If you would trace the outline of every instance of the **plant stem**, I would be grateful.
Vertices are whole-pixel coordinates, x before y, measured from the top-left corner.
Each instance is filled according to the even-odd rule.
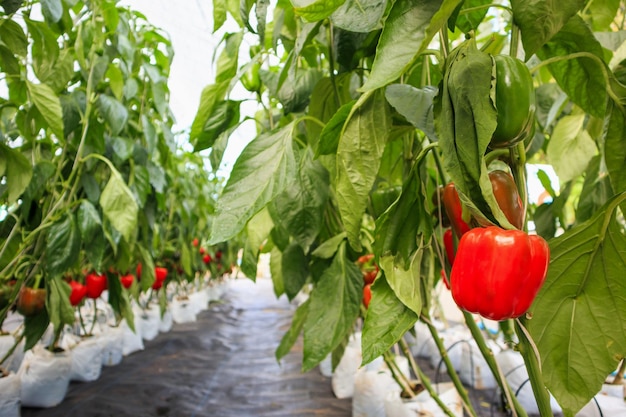
[[[509,53],[511,57],[516,58],[517,58],[519,42],[520,32],[519,27],[514,23],[512,23],[511,39],[510,44],[510,51]]]
[[[417,375],[425,389],[427,390],[431,397],[439,406],[444,413],[450,417],[455,417],[455,415],[448,407],[439,397],[438,393],[434,389],[429,378],[423,373],[419,367],[416,367]]]
[[[624,374],[626,371],[626,359],[622,358],[621,362],[616,375],[614,379],[613,380],[612,384],[617,385],[622,384],[623,382],[623,378]]]
[[[410,398],[414,398],[416,395],[412,389],[410,383],[406,378],[399,368],[395,361],[390,352],[385,352],[383,355],[383,359],[391,373],[393,378],[400,387]]]
[[[470,313],[463,311],[463,314],[467,325],[479,349],[502,391],[505,395],[510,406],[514,416],[523,417],[528,417],[527,413],[516,398],[514,393],[504,377],[495,359],[493,352],[486,344],[483,336],[480,330],[476,324],[473,317]]]
[[[540,414],[543,417],[553,416],[550,401],[550,396],[544,384],[538,354],[526,330],[522,320],[518,319],[514,322],[519,341],[518,347],[527,369],[533,393],[537,403]]]
[[[446,370],[462,400],[465,408],[470,415],[474,417],[477,417],[477,414],[473,407],[467,390],[464,386],[451,362],[447,351],[441,339],[437,330],[428,317],[424,322],[427,326],[446,366]]]
[[[524,220],[526,219],[528,203],[528,194],[526,180],[526,170],[525,166],[526,162],[526,153],[524,143],[520,142],[518,145],[510,149],[511,165],[512,172],[522,203],[524,215]],[[524,222],[524,229],[527,230],[526,220]]]
[[[329,57],[328,56],[330,74],[330,78],[334,93],[335,100],[335,104],[339,107],[341,106],[341,102],[339,92],[337,85],[335,76],[334,61],[334,51],[333,53],[334,35],[333,24],[329,20],[328,28],[329,34],[328,39],[329,39],[328,43]]]

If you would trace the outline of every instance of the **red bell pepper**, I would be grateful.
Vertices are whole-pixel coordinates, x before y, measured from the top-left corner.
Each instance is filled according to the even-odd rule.
[[[72,306],[78,306],[83,300],[87,294],[87,286],[74,280],[70,280],[69,284],[71,288],[71,292],[69,298],[70,302]]]
[[[127,289],[131,287],[134,280],[134,276],[131,274],[127,274],[120,277],[120,281],[122,286]]]
[[[462,205],[457,191],[453,183],[449,183],[444,187],[443,196],[442,198],[444,207],[451,226],[455,234],[460,238],[465,233],[470,230],[470,226],[462,219]]]
[[[444,247],[446,252],[446,255],[451,266],[452,265],[453,265],[455,257],[454,240],[453,236],[452,231],[451,229],[447,229],[444,233],[443,238]]]
[[[93,299],[97,299],[107,287],[107,279],[105,275],[92,273],[87,275],[85,279],[85,283],[87,288],[87,297]]]
[[[22,287],[19,292],[16,303],[17,311],[21,314],[26,317],[34,316],[41,312],[45,307],[47,293],[46,289]]]
[[[371,300],[372,295],[371,290],[371,284],[365,284],[363,288],[363,298],[362,302],[366,309],[368,308]]]
[[[168,269],[163,267],[155,267],[155,281],[152,286],[153,289],[156,290],[160,289],[163,285],[168,273]]]
[[[450,278],[452,296],[458,306],[465,310],[493,320],[502,320],[521,316],[529,309],[546,276],[549,260],[549,248],[547,243],[542,237],[515,230],[506,230],[493,226],[485,228],[475,228],[464,234],[459,243]]]
[[[500,208],[509,222],[518,229],[523,229],[525,218],[525,213],[522,201],[512,176],[507,172],[500,170],[489,171],[489,176],[495,198]]]

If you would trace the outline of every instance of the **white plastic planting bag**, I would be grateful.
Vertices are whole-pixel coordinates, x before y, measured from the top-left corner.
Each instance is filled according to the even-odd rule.
[[[140,322],[141,336],[144,340],[148,341],[153,340],[159,333],[160,321],[160,313],[159,308],[155,306],[152,306],[144,310],[137,309],[134,313],[135,315],[135,323]]]
[[[362,361],[361,341],[360,332],[351,336],[348,344],[341,359],[332,375],[332,379],[331,383],[333,392],[338,399],[351,398],[354,392],[354,382],[356,373],[360,366]]]
[[[134,332],[127,324],[126,320],[122,320],[120,327],[122,329],[123,337],[123,348],[122,352],[124,356],[126,356],[137,351],[140,351],[144,349],[144,345],[142,336],[141,325],[142,321],[135,318],[134,322],[135,328]]]
[[[415,324],[414,329],[416,334],[415,338],[411,333],[407,332],[404,337],[408,345],[410,350],[414,357],[429,358],[430,352],[428,348],[428,342],[433,339],[428,328],[428,326],[424,323],[419,321]]]
[[[207,292],[203,290],[200,290],[189,295],[189,301],[195,313],[197,314],[207,309],[208,307],[209,297]]]
[[[328,354],[325,359],[320,362],[319,366],[319,370],[322,375],[326,377],[331,377],[333,373],[332,370],[332,354]]]
[[[622,417],[626,416],[626,403],[623,397],[621,398],[599,394],[594,397],[587,405],[576,414],[576,417]]]
[[[0,374],[0,416],[5,417],[19,417],[21,407],[20,403],[21,395],[21,381],[18,375],[12,372],[3,377]]]
[[[353,397],[352,402],[352,417],[385,417],[384,401],[389,393],[396,393],[399,395],[401,388],[393,378],[390,371],[382,364],[377,360],[378,366],[378,370],[370,370],[367,366],[358,370],[355,376]],[[396,361],[402,372],[408,375],[408,360],[403,357],[398,357]]]
[[[26,341],[22,340],[19,345],[15,348],[13,352],[5,361],[1,366],[7,371],[16,373],[19,369],[19,368],[24,356],[24,345]],[[13,335],[7,334],[9,335],[0,335],[0,359],[3,358],[14,345],[16,341]]]
[[[496,356],[496,360],[505,378],[511,387],[513,392],[516,396],[521,406],[530,414],[539,414],[538,408],[529,379],[528,373],[522,357],[520,353],[509,349],[499,352]],[[554,414],[560,414],[562,411],[555,399],[551,395],[551,408]]]
[[[437,403],[425,389],[414,398],[409,400],[401,398],[398,392],[388,394],[384,402],[384,406],[386,417],[445,417],[447,416],[441,409]],[[450,410],[456,417],[463,417],[463,408],[461,399],[452,382],[432,385],[435,391],[440,399]]]
[[[118,365],[123,360],[124,329],[120,327],[109,327],[101,334],[100,338],[102,345],[102,366],[113,366]]]
[[[72,340],[68,337],[64,337],[64,343],[60,345],[65,349],[71,351],[71,356],[72,362],[70,380],[83,382],[94,381],[99,378],[101,371],[103,359],[102,358],[103,352],[101,340],[99,336],[92,336],[90,337],[84,337],[80,338],[76,337]]]
[[[474,340],[474,339],[461,343],[461,360],[459,372],[459,376],[462,382],[476,389],[493,389],[497,387],[497,383],[487,363]],[[501,350],[499,346],[488,339],[487,344],[494,354],[498,354]]]
[[[181,299],[174,298],[171,306],[173,321],[178,324],[193,322],[197,321],[197,315],[189,300],[187,299],[179,300]]]
[[[26,353],[18,373],[21,380],[21,402],[23,406],[32,407],[39,407],[46,408],[55,406],[62,402],[65,397],[70,380],[72,361],[70,352],[53,353],[44,348],[42,345],[38,345]]]
[[[164,333],[166,333],[170,331],[173,325],[173,318],[171,310],[168,308],[163,314],[160,318],[159,328],[159,332]]]

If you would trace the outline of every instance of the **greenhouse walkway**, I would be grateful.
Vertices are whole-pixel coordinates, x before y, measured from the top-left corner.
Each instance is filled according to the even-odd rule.
[[[262,277],[256,284],[244,277],[230,282],[221,302],[212,304],[209,309],[199,314],[196,322],[185,324],[175,324],[171,331],[145,343],[145,349],[125,357],[120,365],[103,368],[100,378],[93,382],[78,383],[72,382],[65,400],[57,407],[44,409],[22,408],[22,417],[169,416],[268,417],[351,416],[351,399],[336,399],[332,392],[330,380],[314,370],[305,374],[300,373],[302,344],[298,343],[279,365],[274,356],[274,351],[291,322],[294,307],[283,297],[277,300],[273,293],[271,280]]]

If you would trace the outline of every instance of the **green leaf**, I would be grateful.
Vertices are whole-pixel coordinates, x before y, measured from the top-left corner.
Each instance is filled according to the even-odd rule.
[[[296,342],[303,328],[305,321],[307,320],[310,300],[308,300],[299,306],[294,314],[291,327],[283,337],[275,353],[277,361],[279,361],[287,355]]]
[[[595,155],[591,160],[586,171],[583,185],[576,210],[576,223],[580,223],[589,220],[614,194],[610,182],[610,177],[601,172],[602,158],[600,155]]]
[[[51,23],[57,23],[61,19],[63,12],[63,5],[61,0],[41,0],[42,13],[47,21]]]
[[[37,108],[50,128],[53,133],[60,139],[64,137],[63,113],[60,101],[52,88],[45,84],[35,84],[27,80],[26,85],[31,99],[33,103]]]
[[[72,79],[74,75],[74,53],[72,49],[62,49],[58,58],[53,67],[48,74],[46,74],[45,78],[40,78],[40,80],[48,85],[56,92],[60,92],[66,89],[67,85]]]
[[[460,11],[477,8],[476,10],[466,13],[459,14],[455,21],[456,26],[464,33],[468,33],[472,30],[477,30],[480,25],[490,9],[487,7],[480,8],[480,6],[486,6],[492,2],[489,0],[466,0],[462,3],[462,7],[458,10]]]
[[[146,291],[151,288],[156,279],[155,272],[155,267],[153,259],[147,249],[142,246],[137,246],[139,253],[139,258],[142,265],[142,272],[140,278],[139,276],[142,291]]]
[[[109,85],[116,99],[121,101],[124,97],[124,77],[122,72],[118,65],[113,64],[109,64],[107,71],[105,75],[109,80]]]
[[[105,94],[101,94],[98,98],[97,103],[100,112],[102,116],[107,122],[113,136],[118,135],[125,127],[129,117],[127,109],[121,102],[114,98]]]
[[[409,265],[411,255],[417,248],[416,236],[421,233],[428,235],[432,233],[429,221],[431,216],[426,211],[424,204],[426,198],[423,193],[419,173],[418,166],[414,166],[406,179],[399,197],[376,221],[374,248],[375,253],[382,255],[400,256],[405,266]]]
[[[25,340],[24,351],[27,351],[33,348],[43,337],[49,327],[50,321],[47,311],[45,309],[34,316],[25,317],[24,322],[24,330]]]
[[[213,33],[215,33],[222,27],[226,20],[227,16],[227,0],[213,0]]]
[[[243,252],[242,259],[241,269],[244,274],[252,280],[256,280],[258,259],[260,248],[263,243],[268,237],[274,225],[271,217],[267,209],[263,209],[251,218],[247,225],[247,236]]]
[[[308,371],[318,364],[331,352],[336,348],[353,329],[354,322],[358,316],[360,306],[362,298],[362,289],[363,281],[362,274],[358,267],[346,257],[346,245],[342,244],[331,264],[323,273],[310,296],[309,312],[304,324],[304,333],[303,372]]]
[[[589,27],[584,23],[580,17],[575,16],[537,52],[537,56],[543,60],[558,56],[565,56],[569,54],[580,52],[586,52],[598,57],[598,61],[585,57],[561,60],[547,65],[559,85],[571,100],[587,112],[597,117],[604,117],[607,99],[607,87],[603,73],[606,66],[603,62],[604,55],[602,46],[595,38]]]
[[[294,182],[275,198],[272,204],[274,216],[301,247],[304,253],[308,253],[310,247],[315,240],[323,223],[323,216],[330,193],[329,186],[329,176],[328,172],[321,163],[312,159],[311,153],[307,148],[301,158]]]
[[[316,0],[305,5],[303,0],[292,0],[295,13],[300,16],[305,20],[309,22],[316,22],[324,19],[328,17],[343,4],[347,0]]]
[[[293,300],[300,291],[306,282],[309,273],[308,260],[302,249],[298,244],[292,243],[283,251],[281,263],[282,269],[282,274],[285,293],[290,301]]]
[[[367,33],[381,27],[381,21],[387,5],[387,0],[346,0],[331,16],[331,20],[335,26],[351,32]]]
[[[620,0],[596,0],[587,3],[586,9],[587,13],[584,17],[586,21],[590,21],[591,26],[594,31],[609,31],[611,23],[613,22],[620,7]]]
[[[270,3],[269,0],[256,0],[255,14],[257,19],[257,32],[259,36],[260,43],[262,46],[265,42],[265,37],[266,21],[267,11]]]
[[[385,97],[392,107],[393,107],[414,126],[422,131],[432,140],[438,140],[434,128],[433,101],[438,91],[436,87],[426,87],[419,89],[407,84],[394,84],[386,87],[385,92]]]
[[[131,191],[122,178],[120,173],[111,166],[111,175],[104,189],[103,189],[99,200],[104,216],[118,232],[120,232],[127,242],[131,242],[136,232],[137,225],[138,205]]]
[[[62,280],[61,276],[55,276],[55,277],[46,281],[48,286],[48,302],[46,303],[46,307],[50,321],[53,325],[56,331],[60,331],[65,325],[73,325],[75,321],[74,309],[70,303],[69,298],[71,291],[69,284]]]
[[[323,73],[319,70],[315,69],[301,69],[295,74],[295,78],[287,78],[278,92],[278,98],[283,106],[285,113],[300,112],[304,110],[308,104],[313,90],[315,86],[322,77]]]
[[[557,231],[556,216],[553,210],[553,204],[552,202],[539,205],[535,210],[533,217],[536,233],[545,239],[548,240],[554,237]]]
[[[597,152],[596,144],[589,134],[583,127],[586,117],[584,113],[566,116],[559,120],[553,131],[548,144],[546,153],[549,161],[554,168],[561,182],[564,183],[574,179],[581,175],[587,167],[590,161]]]
[[[350,87],[353,73],[345,73],[335,77],[334,83],[330,77],[325,77],[318,81],[311,94],[308,110],[308,115],[326,124],[336,113],[341,105],[345,104],[353,100],[350,91]],[[309,144],[315,149],[322,131],[323,127],[313,121],[307,120],[306,125]],[[336,97],[337,92],[339,97]]]
[[[347,236],[345,232],[341,233],[325,241],[312,252],[312,256],[324,259],[329,259],[333,257],[339,248],[340,244],[345,240]]]
[[[123,289],[120,281],[116,276],[108,280],[108,301],[115,312],[125,319],[129,326],[133,331],[135,330],[134,323],[134,316],[129,297],[129,292]]]
[[[497,113],[491,99],[494,64],[492,56],[476,49],[475,41],[471,39],[451,52],[446,62],[446,71],[444,75],[443,86],[435,100],[434,119],[445,168],[459,192],[462,201],[476,217],[486,217],[506,228],[513,228],[502,212],[495,199],[484,158],[497,122]]]
[[[377,90],[363,95],[355,105],[344,127],[337,150],[337,202],[341,218],[346,230],[349,242],[354,249],[359,250],[361,246],[360,237],[360,230],[362,217],[366,210],[369,193],[375,181],[387,140],[391,124],[391,116],[382,90]]]
[[[370,76],[360,90],[364,92],[382,87],[399,78],[408,68],[416,58],[428,45],[434,36],[446,23],[448,18],[462,0],[401,0],[397,0],[393,5],[385,21],[382,33],[379,41]]]
[[[28,40],[21,25],[12,19],[3,19],[0,25],[0,38],[5,46],[6,45],[13,54],[23,57],[27,55]]]
[[[100,216],[96,208],[91,202],[85,200],[80,203],[77,213],[77,220],[81,238],[85,243],[89,244],[96,236],[102,232],[102,224]]]
[[[560,30],[585,4],[585,0],[573,0],[566,2],[555,0],[511,0],[511,6],[513,10],[513,18],[515,23],[520,29],[526,57],[529,58],[534,54]]]
[[[25,20],[29,33],[32,38],[32,67],[35,74],[40,81],[46,79],[54,67],[59,56],[60,49],[57,40],[57,36],[51,28],[49,24],[45,22],[35,21],[25,18]]]
[[[6,174],[6,184],[8,191],[7,201],[8,205],[12,205],[22,194],[28,187],[33,175],[33,168],[30,162],[19,150],[11,148],[0,141],[0,155],[2,160],[0,162],[0,178]]]
[[[372,296],[363,327],[362,340],[363,359],[362,364],[366,364],[379,357],[390,349],[407,332],[414,326],[419,316],[405,306],[396,296],[384,277],[380,277],[374,281],[371,288]]]
[[[248,221],[253,216],[278,195],[293,181],[296,167],[292,142],[292,123],[272,133],[259,136],[250,142],[242,152],[234,165],[227,183],[217,203],[216,216],[213,221],[209,244],[215,244],[230,239],[239,233]]]
[[[405,268],[403,260],[401,258],[396,261],[393,256],[385,256],[380,258],[380,268],[384,271],[387,283],[392,289],[399,300],[407,307],[417,315],[421,314],[422,306],[420,288],[420,279],[422,255],[423,249],[418,249],[412,256],[409,268]]]
[[[70,212],[66,212],[62,217],[51,225],[47,232],[46,247],[47,272],[52,276],[61,275],[71,268],[78,260],[77,254],[80,248],[80,234],[75,219]]]
[[[274,292],[275,296],[278,298],[285,293],[284,280],[282,273],[282,252],[278,247],[274,246],[271,250],[270,255],[270,274],[272,279]]]
[[[22,0],[2,0],[0,3],[4,10],[5,14],[12,14],[18,11],[24,1]],[[29,349],[24,349],[27,350]]]
[[[224,133],[231,130],[234,127],[238,125],[240,117],[240,101],[226,100],[215,105],[213,111],[206,121],[201,131],[191,144],[194,145],[194,152],[196,152],[213,147],[217,139]]]
[[[243,37],[243,32],[241,31],[234,33],[228,33],[224,35],[225,43],[224,47],[217,61],[216,75],[215,79],[217,84],[230,81],[237,73],[239,48]]]
[[[210,117],[214,113],[215,109],[219,102],[222,102],[228,88],[229,82],[225,80],[224,82],[210,85],[204,88],[201,95],[199,107],[192,124],[189,139],[192,144],[196,143],[205,130],[205,126]]]
[[[607,117],[607,127],[605,139],[605,149],[604,156],[612,187],[617,194],[626,190],[626,118],[617,105],[611,102]],[[622,205],[623,210],[624,209],[626,205]]]
[[[340,107],[324,127],[319,137],[319,142],[317,147],[315,156],[336,154],[341,134],[346,121],[351,113],[356,101],[352,101]]]
[[[529,312],[533,317],[528,322],[528,328],[540,352],[545,384],[567,414],[573,415],[592,399],[600,390],[605,378],[616,369],[621,358],[626,357],[626,281],[623,274],[626,269],[626,238],[623,233],[623,228],[616,220],[615,210],[618,203],[626,199],[626,194],[622,193],[610,202],[590,220],[567,231],[562,235],[550,241],[551,259],[546,280]]]

